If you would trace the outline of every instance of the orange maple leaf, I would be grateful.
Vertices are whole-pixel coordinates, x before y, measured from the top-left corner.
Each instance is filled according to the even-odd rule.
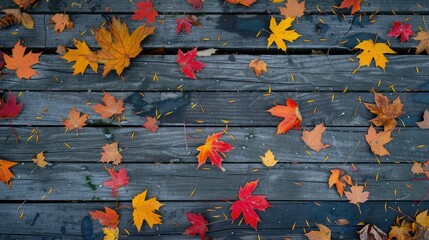
[[[368,130],[368,134],[364,135],[367,142],[370,146],[373,153],[380,156],[391,155],[383,145],[387,143],[394,139],[392,138],[391,137],[391,131],[382,131],[378,133],[376,131],[372,124]]]
[[[255,2],[257,1],[255,0],[225,0],[228,2],[234,4],[239,4],[249,7]]]
[[[93,219],[97,219],[102,225],[108,227],[112,229],[115,229],[117,226],[119,222],[119,217],[118,213],[114,210],[110,208],[105,206],[105,212],[99,211],[100,210],[94,211],[88,211],[91,216]]]
[[[384,126],[384,131],[391,131],[396,127],[397,123],[396,119],[403,114],[403,109],[404,105],[403,105],[399,96],[391,104],[388,98],[380,93],[374,93],[375,104],[364,103],[367,109],[372,113],[378,116],[369,121],[378,126]]]
[[[331,145],[322,143],[322,136],[326,129],[322,122],[321,124],[316,125],[314,129],[311,131],[303,130],[302,134],[302,138],[305,144],[312,149],[317,152],[318,152],[322,149],[324,149],[330,147],[330,146]]]
[[[17,4],[18,4],[20,8],[26,8],[30,7],[30,6],[38,1],[39,0],[12,0]]]
[[[296,18],[300,17],[304,15],[305,5],[305,1],[299,2],[297,1],[299,0],[288,0],[284,7],[279,7],[280,13],[282,15],[286,17]]]
[[[427,110],[425,110],[423,117],[423,121],[415,123],[422,129],[429,129],[429,111]]]
[[[146,121],[143,125],[143,127],[150,131],[151,132],[156,133],[157,129],[158,131],[159,126],[157,125],[157,121],[156,117],[152,117],[146,116]]]
[[[163,204],[156,200],[156,196],[147,200],[146,201],[147,189],[133,198],[132,203],[134,209],[133,214],[134,225],[135,224],[139,233],[145,220],[147,222],[150,228],[152,228],[154,224],[162,224],[162,216],[154,212],[158,210],[165,204]]]
[[[119,150],[118,143],[119,142],[113,142],[115,143],[105,145],[101,148],[105,151],[102,154],[101,152],[102,157],[101,157],[100,161],[104,163],[108,163],[112,162],[112,164],[117,165],[121,164],[122,156]]]
[[[130,35],[126,23],[121,23],[118,19],[114,17],[109,27],[110,32],[103,27],[95,32],[95,37],[98,43],[101,48],[98,52],[92,53],[87,56],[88,60],[104,64],[103,78],[112,70],[116,70],[117,74],[121,75],[124,69],[129,66],[131,58],[134,58],[143,50],[140,45],[143,40],[154,32],[155,27],[146,27],[145,24],[140,26]]]
[[[17,162],[10,161],[4,160],[0,160],[0,181],[1,181],[7,185],[10,188],[12,184],[12,180],[15,176],[13,174],[9,169],[10,168],[19,163]]]
[[[360,10],[360,8],[361,0],[343,0],[340,6],[339,7],[340,9],[353,7],[351,13],[352,14],[353,14]]]
[[[254,68],[254,70],[256,77],[259,77],[262,73],[263,72],[267,72],[267,66],[265,62],[259,59],[254,59],[249,63],[249,67]]]
[[[49,163],[45,161],[45,159],[44,152],[39,152],[41,153],[37,153],[35,158],[32,159],[35,164],[40,167],[43,168]]]
[[[50,22],[55,24],[54,29],[55,32],[60,33],[64,31],[66,29],[73,29],[73,23],[70,19],[68,14],[56,13],[50,20]]]
[[[362,191],[364,190],[364,187],[363,186],[353,185],[350,189],[352,190],[350,192],[346,190],[345,194],[350,203],[357,204],[366,202],[368,199],[370,192],[366,191]]]
[[[16,71],[17,77],[21,79],[25,78],[26,79],[30,79],[30,77],[37,75],[37,72],[30,67],[33,65],[39,63],[39,57],[42,53],[34,53],[31,51],[25,55],[26,47],[22,46],[19,39],[12,50],[12,56],[7,56],[9,55],[4,54],[4,59],[6,64],[5,66],[7,69]]]
[[[78,110],[77,112],[75,107],[73,107],[69,114],[69,119],[63,119],[63,124],[65,125],[66,131],[69,131],[75,129],[81,129],[87,124],[85,123],[88,118],[87,114],[83,114],[81,117],[80,114],[81,114]]]
[[[329,188],[330,188],[334,185],[336,185],[336,187],[337,191],[341,198],[343,196],[344,190],[347,185],[353,186],[351,176],[345,171],[341,169],[332,169],[330,170],[331,174],[328,181]]]
[[[295,127],[297,131],[298,129],[299,131],[301,120],[302,122],[302,117],[297,103],[293,100],[289,98],[286,102],[285,106],[281,105],[277,105],[266,111],[270,112],[273,116],[277,117],[281,117],[285,119],[281,122],[280,122],[277,128],[277,134],[283,134],[287,132],[289,130]]]
[[[319,229],[319,231],[316,231],[312,230],[304,235],[310,240],[331,240],[331,230],[327,227],[324,225],[320,224],[316,224]]]
[[[116,114],[116,115],[120,115],[123,111],[125,109],[123,106],[123,102],[122,98],[120,99],[116,102],[114,96],[108,93],[104,93],[102,100],[103,101],[105,105],[99,104],[93,106],[94,111],[100,114],[102,119],[103,118],[109,118]]]
[[[205,163],[207,158],[209,158],[212,164],[224,171],[224,169],[222,166],[222,158],[219,154],[219,152],[222,153],[228,152],[233,149],[235,148],[230,145],[231,144],[218,140],[222,137],[223,133],[224,132],[218,132],[220,133],[215,133],[207,137],[206,141],[204,145],[198,147],[196,150],[200,152],[197,156],[198,161],[198,165],[197,168],[198,168]]]
[[[87,56],[92,53],[85,41],[81,42],[75,39],[73,39],[75,45],[77,49],[67,49],[68,51],[61,57],[66,60],[68,61],[66,62],[75,62],[75,63],[72,67],[74,70],[73,75],[76,75],[80,73],[83,74],[88,66],[89,65],[94,72],[98,72],[98,63],[94,61],[90,61]]]
[[[425,51],[428,55],[429,53],[429,33],[424,31],[421,31],[417,33],[416,37],[412,38],[415,40],[421,41],[420,42],[416,47],[416,54],[419,54]]]

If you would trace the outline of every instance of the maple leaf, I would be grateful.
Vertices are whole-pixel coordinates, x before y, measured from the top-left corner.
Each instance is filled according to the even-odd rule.
[[[75,39],[73,39],[75,45],[77,49],[67,49],[68,51],[61,58],[65,59],[68,62],[75,62],[75,63],[72,67],[74,70],[73,75],[76,75],[80,73],[83,74],[88,66],[89,65],[94,72],[98,72],[98,63],[95,61],[90,61],[87,57],[88,55],[92,53],[85,41],[79,41]]]
[[[419,162],[414,162],[411,169],[411,172],[416,175],[423,174],[425,173],[425,171],[423,167],[423,164]]]
[[[400,39],[401,43],[402,43],[406,41],[409,41],[409,36],[414,36],[415,34],[412,30],[412,25],[399,22],[400,21],[395,21],[392,25],[392,27],[388,35],[387,36],[398,38],[400,35],[401,37]]]
[[[304,15],[305,5],[305,1],[303,1],[299,3],[298,0],[288,0],[284,7],[279,7],[280,14],[286,17],[296,18],[300,17]]]
[[[125,168],[121,168],[118,172],[113,168],[111,169],[107,168],[107,170],[112,179],[104,181],[103,184],[104,186],[112,188],[110,195],[114,198],[118,196],[118,192],[117,191],[119,188],[127,186],[129,182],[129,177]]]
[[[255,0],[227,0],[225,1],[233,4],[240,4],[247,7],[251,7],[249,6],[251,5],[255,2],[257,1]]]
[[[423,117],[424,120],[420,122],[415,123],[422,129],[429,129],[429,111],[427,110],[425,110]]]
[[[65,46],[66,45],[58,45],[56,50],[55,52],[60,55],[63,56],[66,54],[67,50]]]
[[[224,169],[222,166],[222,162],[223,160],[219,153],[224,153],[228,152],[233,149],[235,148],[230,145],[231,144],[218,140],[222,137],[223,133],[224,132],[219,132],[211,135],[207,137],[205,144],[200,146],[196,149],[199,153],[197,156],[198,161],[198,165],[197,168],[198,168],[206,162],[207,158],[209,158],[212,164],[224,171]]]
[[[119,228],[112,229],[110,228],[103,228],[103,234],[105,234],[104,238],[102,239],[105,240],[118,240],[119,238]]]
[[[21,111],[23,104],[24,103],[21,103],[17,104],[17,100],[13,93],[10,91],[9,90],[9,95],[6,103],[5,101],[4,103],[3,99],[0,99],[0,119],[11,119],[16,117]]]
[[[68,14],[56,13],[50,20],[50,22],[55,24],[54,29],[55,32],[60,33],[64,31],[66,29],[73,29],[73,23],[70,19]]]
[[[384,54],[395,54],[396,52],[391,49],[387,44],[383,43],[376,43],[375,45],[371,38],[370,40],[366,40],[361,42],[357,45],[356,45],[355,49],[359,49],[363,50],[357,57],[359,60],[359,64],[358,68],[362,67],[363,66],[367,66],[369,67],[372,60],[374,59],[376,67],[379,67],[385,70],[386,64],[388,61]]]
[[[31,79],[29,78],[38,74],[31,66],[39,63],[39,58],[42,53],[34,53],[31,51],[25,55],[26,47],[22,46],[19,39],[12,50],[12,56],[4,55],[4,59],[6,64],[5,66],[7,69],[16,71],[17,77],[20,79]]]
[[[319,229],[319,231],[316,231],[312,230],[304,235],[310,240],[331,240],[331,230],[327,227],[324,225],[320,224],[316,224]]]
[[[121,23],[115,16],[109,26],[109,31],[104,27],[96,31],[95,37],[102,50],[87,55],[88,60],[104,64],[104,70],[102,74],[104,78],[112,70],[116,70],[117,74],[121,75],[124,69],[130,65],[130,59],[134,58],[143,50],[140,45],[143,40],[154,32],[155,27],[146,27],[145,24],[140,26],[130,34],[126,23]]]
[[[416,225],[418,224],[426,228],[429,228],[429,221],[428,210],[427,210],[420,212],[415,218],[415,222],[412,224],[413,228],[413,230],[415,230],[417,226]]]
[[[351,191],[345,191],[346,198],[348,199],[350,203],[357,204],[363,203],[367,201],[369,196],[370,192],[366,191],[362,191],[364,190],[364,187],[362,186],[354,185],[350,187]]]
[[[12,167],[19,163],[17,162],[10,161],[4,160],[0,160],[0,181],[1,181],[7,185],[10,188],[12,184],[12,180],[15,176],[13,174],[10,170],[11,166]]]
[[[265,156],[260,156],[261,160],[262,158],[262,162],[265,166],[269,167],[273,167],[278,161],[279,160],[275,159],[275,155],[273,153],[269,148],[265,154]]]
[[[353,186],[351,176],[345,171],[341,169],[332,169],[330,170],[331,174],[328,181],[329,188],[330,188],[334,185],[336,185],[336,189],[341,198],[342,198],[344,191],[344,190],[347,185]]]
[[[142,20],[146,18],[147,22],[150,24],[154,22],[156,17],[159,15],[153,6],[153,3],[148,0],[145,1],[142,1],[136,4],[135,4],[138,9],[133,12],[135,12],[131,17],[132,20]]]
[[[29,7],[33,4],[37,2],[39,0],[12,0],[18,5],[19,5],[20,8],[25,8],[25,9]]]
[[[360,10],[360,8],[361,0],[343,0],[340,6],[339,7],[340,9],[353,7],[351,13],[352,14],[353,14]]]
[[[198,9],[202,10],[202,0],[187,0],[187,3],[191,4],[193,8],[193,9],[200,8]]]
[[[123,114],[122,113],[125,108],[123,108],[123,103],[122,98],[120,99],[116,102],[114,96],[108,93],[104,93],[102,100],[103,101],[105,105],[99,104],[93,106],[94,111],[100,114],[102,119],[103,118],[109,118],[116,114],[117,115]]]
[[[184,54],[181,50],[181,49],[178,50],[177,59],[177,63],[181,66],[181,70],[185,75],[186,76],[193,79],[197,79],[196,74],[195,76],[195,71],[198,72],[204,68],[207,65],[203,63],[195,60],[197,56],[197,48],[194,48]]]
[[[156,213],[155,211],[160,210],[158,209],[164,205],[155,199],[157,198],[155,197],[146,200],[147,190],[141,193],[134,197],[132,201],[132,205],[134,209],[133,214],[134,223],[136,226],[139,232],[145,220],[147,222],[150,228],[152,228],[154,224],[162,224],[162,216]]]
[[[45,157],[43,152],[39,152],[41,153],[37,153],[35,158],[32,159],[35,164],[40,167],[43,168],[49,163],[45,161]]]
[[[97,220],[104,226],[114,229],[116,228],[119,222],[119,217],[118,213],[114,210],[110,208],[105,206],[105,208],[104,206],[105,212],[97,210],[95,211],[88,211],[92,218]]]
[[[112,162],[112,164],[117,165],[121,164],[122,156],[118,148],[118,142],[114,142],[114,143],[105,145],[101,148],[105,151],[102,154],[101,152],[102,157],[101,157],[100,161],[104,163],[108,163]]]
[[[424,170],[424,174],[425,172],[426,178],[428,178],[429,180],[429,160],[428,160],[424,163],[423,162],[424,169],[423,167]]]
[[[317,152],[318,152],[322,149],[324,149],[330,147],[330,146],[331,145],[322,143],[322,136],[326,129],[322,122],[321,124],[316,125],[314,129],[311,131],[303,130],[302,134],[302,138],[305,144],[312,149]]]
[[[284,41],[285,40],[291,42],[292,42],[300,37],[301,35],[295,32],[295,30],[285,30],[292,26],[291,25],[295,18],[291,18],[289,17],[280,21],[278,25],[275,18],[271,17],[270,23],[269,27],[272,33],[270,35],[268,39],[268,43],[267,48],[268,48],[275,42],[277,46],[277,49],[282,49],[280,50],[286,51],[287,47]]]
[[[372,113],[378,116],[369,121],[378,126],[384,126],[384,131],[391,131],[396,127],[397,123],[396,119],[403,114],[403,105],[399,96],[391,104],[388,98],[380,93],[374,93],[375,104],[364,103],[367,109]]]
[[[367,224],[360,230],[356,233],[359,233],[360,237],[360,239],[371,240],[388,240],[388,238],[386,234],[380,229],[375,225],[371,224]]]
[[[395,238],[398,240],[408,240],[411,238],[411,234],[410,233],[412,230],[411,223],[408,222],[403,219],[396,217],[394,226],[391,226],[391,230],[389,232],[389,239],[391,239]]]
[[[238,200],[235,201],[230,208],[231,212],[232,222],[234,222],[242,213],[246,225],[250,224],[254,229],[257,229],[257,224],[261,221],[256,211],[254,210],[264,211],[271,206],[264,195],[252,195],[258,184],[259,180],[247,182],[244,187],[240,187],[238,194]]]
[[[426,51],[427,54],[429,54],[429,33],[424,31],[419,31],[416,36],[416,37],[412,38],[415,40],[420,41],[416,48],[416,54],[419,54],[425,51]]]
[[[382,131],[378,133],[376,132],[375,128],[371,125],[368,130],[368,134],[365,134],[365,138],[367,142],[371,148],[371,151],[376,155],[382,156],[389,155],[391,155],[390,154],[387,149],[385,149],[384,145],[392,140],[391,135],[391,131]]]
[[[200,235],[200,239],[203,240],[205,239],[205,235],[208,230],[208,222],[201,213],[197,214],[189,212],[185,214],[187,215],[188,220],[192,225],[185,230],[184,234],[188,235],[189,236]]]
[[[192,24],[190,19],[186,17],[182,17],[184,18],[180,18],[176,19],[177,26],[176,27],[176,34],[178,34],[182,31],[184,31],[188,33],[188,35],[191,31]]]
[[[277,105],[266,111],[270,112],[273,116],[277,117],[281,117],[285,119],[284,120],[278,124],[277,130],[277,134],[283,134],[287,132],[289,130],[295,127],[297,131],[298,129],[299,131],[301,120],[302,122],[302,117],[299,110],[298,104],[293,100],[289,98],[288,98],[285,106],[281,105]]]
[[[159,126],[157,125],[157,121],[156,117],[152,117],[146,116],[146,121],[143,125],[143,127],[150,131],[151,132],[156,133],[157,129],[158,131]]]
[[[87,124],[85,123],[88,118],[87,114],[83,114],[81,117],[80,114],[81,114],[78,110],[77,112],[75,107],[73,107],[69,114],[69,119],[63,119],[63,124],[65,125],[66,131],[69,131],[75,129],[81,129]]]
[[[254,59],[249,63],[249,67],[254,68],[254,70],[256,77],[259,77],[262,73],[263,72],[267,72],[267,66],[265,62],[259,59]]]

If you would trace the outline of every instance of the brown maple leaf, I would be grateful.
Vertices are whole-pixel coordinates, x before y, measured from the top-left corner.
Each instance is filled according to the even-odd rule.
[[[299,0],[288,0],[284,7],[279,7],[280,14],[286,17],[298,18],[304,15],[305,5],[305,1],[299,2],[297,1]]]
[[[263,72],[267,72],[267,66],[265,62],[259,59],[252,59],[248,66],[252,68],[254,68],[254,70],[256,77],[259,77],[262,73]]]
[[[397,238],[395,239],[398,240],[408,240],[411,238],[411,234],[409,233],[413,230],[412,229],[411,223],[408,222],[404,219],[403,218],[401,222],[401,218],[397,217],[396,217],[394,226],[391,226],[391,230],[389,232],[389,239]]]
[[[423,174],[425,173],[424,166],[423,168],[423,163],[419,162],[414,162],[411,169],[411,172],[416,175]]]
[[[416,37],[412,38],[415,40],[421,41],[420,42],[416,48],[416,54],[419,54],[425,51],[426,51],[427,54],[429,54],[429,33],[424,31],[421,31],[417,33]]]
[[[357,232],[359,234],[360,238],[360,239],[371,240],[388,240],[388,238],[386,234],[380,229],[375,225],[371,224],[366,224],[362,229]]]
[[[310,240],[331,240],[331,230],[327,227],[324,225],[320,224],[316,224],[319,229],[319,231],[316,231],[312,230],[304,235]]]
[[[45,159],[44,152],[39,152],[41,153],[37,153],[35,158],[32,159],[35,164],[40,167],[43,168],[49,163],[45,161]]]
[[[108,93],[104,93],[102,100],[103,101],[105,105],[99,104],[93,106],[94,111],[100,114],[102,119],[103,118],[109,118],[116,114],[117,115],[118,115],[122,114],[123,110],[124,110],[122,98],[117,101],[115,101],[115,97]]]
[[[392,130],[396,127],[397,123],[396,119],[403,114],[403,105],[399,96],[391,104],[387,97],[379,93],[374,93],[375,104],[364,103],[367,109],[378,116],[369,121],[378,126],[384,126],[384,131],[388,131]]]
[[[370,192],[366,191],[362,191],[364,190],[364,187],[363,186],[354,185],[350,188],[351,190],[350,192],[345,190],[345,194],[350,203],[357,204],[363,203],[367,201],[369,196]]]
[[[391,137],[391,131],[380,131],[378,134],[375,129],[372,124],[368,130],[368,134],[364,135],[367,142],[370,146],[373,153],[380,156],[391,155],[383,145],[387,143],[394,139],[392,138]]]
[[[55,24],[54,29],[55,32],[60,33],[64,31],[66,29],[73,29],[73,23],[70,19],[68,14],[57,13],[50,19],[50,23],[54,23]]]
[[[108,163],[112,162],[112,164],[117,165],[121,164],[122,156],[119,150],[118,143],[119,142],[113,142],[115,143],[105,145],[101,148],[105,151],[102,154],[101,152],[102,157],[101,157],[100,161],[104,163]]]
[[[87,114],[83,114],[81,117],[80,114],[81,114],[78,110],[77,112],[75,107],[73,107],[69,114],[69,119],[63,119],[63,124],[65,125],[66,131],[69,131],[75,129],[81,129],[87,124],[85,123],[88,118]]]
[[[319,123],[321,124],[316,125],[314,129],[311,131],[303,130],[302,134],[302,138],[305,144],[312,149],[317,152],[318,152],[322,149],[324,149],[330,147],[330,146],[331,145],[322,143],[322,134],[325,132],[326,128],[323,123]]]
[[[429,129],[429,111],[427,110],[425,110],[423,117],[424,120],[420,122],[415,123],[422,129]]]
[[[21,79],[25,78],[26,79],[30,79],[30,77],[37,75],[36,71],[30,67],[33,65],[39,63],[39,58],[42,53],[34,53],[31,51],[25,55],[26,47],[22,46],[19,39],[12,50],[12,56],[7,56],[9,55],[4,54],[4,59],[6,64],[5,66],[7,69],[16,71],[17,77]]]

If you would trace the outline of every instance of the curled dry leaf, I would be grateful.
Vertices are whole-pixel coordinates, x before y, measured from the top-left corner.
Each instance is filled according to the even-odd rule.
[[[345,192],[346,197],[349,201],[350,203],[357,204],[363,203],[367,201],[369,196],[370,192],[366,191],[362,191],[364,190],[364,187],[363,186],[353,185],[350,192],[348,191]]]
[[[259,77],[262,73],[263,72],[267,72],[267,66],[265,62],[259,59],[252,59],[248,66],[251,68],[253,68],[255,73],[256,77]]]
[[[342,198],[344,191],[345,187],[348,185],[352,186],[352,179],[350,175],[344,170],[340,169],[332,169],[330,170],[331,174],[328,181],[329,188],[330,188],[334,185],[336,185],[336,188],[338,193]]]
[[[336,225],[342,226],[344,225],[348,225],[350,222],[346,219],[338,219],[334,221]]]
[[[15,16],[12,14],[4,14],[0,19],[0,29],[4,29],[14,25],[18,25],[20,23],[20,19],[19,19]]]
[[[205,57],[214,55],[216,53],[218,49],[212,48],[207,49],[198,51],[197,52],[197,56],[201,57]]]
[[[31,51],[25,55],[26,47],[22,46],[19,39],[12,50],[12,56],[4,55],[4,59],[6,64],[5,66],[7,69],[16,71],[17,77],[21,79],[31,79],[29,78],[38,74],[31,66],[39,63],[39,58],[42,53],[34,53]]]
[[[359,236],[360,234],[360,239],[369,240],[388,240],[388,238],[386,234],[380,229],[375,225],[371,224],[366,224],[362,229],[358,231]]]
[[[119,150],[118,143],[119,142],[113,142],[115,143],[105,145],[101,148],[105,151],[104,152],[100,154],[102,155],[100,161],[104,163],[108,163],[112,162],[112,164],[117,165],[121,164],[122,156]]]
[[[367,66],[369,67],[373,59],[374,59],[376,67],[379,67],[385,70],[386,64],[388,61],[384,54],[395,54],[396,52],[391,49],[387,44],[383,43],[376,43],[375,45],[372,39],[369,40],[366,40],[361,42],[357,45],[356,45],[355,49],[361,49],[362,51],[357,57],[359,60],[359,64],[358,68],[362,67],[363,66]]]
[[[273,153],[270,149],[268,149],[264,156],[260,156],[261,159],[263,164],[268,167],[272,167],[280,160],[275,159],[275,155]]]
[[[389,99],[385,96],[380,93],[374,93],[375,104],[364,103],[366,108],[372,113],[378,115],[369,121],[377,126],[384,126],[384,131],[391,131],[396,127],[397,123],[396,119],[403,114],[403,109],[404,105],[403,105],[399,96],[391,104]]]
[[[271,31],[272,32],[267,40],[268,42],[267,48],[268,48],[275,42],[277,46],[277,49],[282,49],[280,50],[286,51],[287,47],[284,41],[287,41],[292,42],[299,38],[301,35],[295,32],[295,30],[285,30],[291,27],[292,23],[295,19],[296,18],[291,18],[289,17],[285,19],[282,19],[278,25],[275,18],[271,16],[270,25],[269,27]]]
[[[319,231],[316,231],[312,230],[304,235],[306,236],[309,240],[331,240],[331,230],[327,227],[324,225],[320,224],[316,224],[319,229]]]
[[[322,136],[326,129],[326,128],[323,123],[319,123],[321,124],[316,125],[314,129],[311,131],[303,130],[302,134],[302,138],[305,144],[312,149],[317,152],[318,152],[322,149],[324,149],[330,147],[330,146],[331,145],[322,143]]]
[[[371,125],[368,131],[368,134],[365,134],[365,138],[367,142],[371,148],[371,151],[376,155],[382,156],[389,155],[391,154],[388,151],[384,146],[384,144],[389,143],[394,138],[391,138],[391,131],[380,131],[378,134],[375,129],[372,125]]]
[[[286,102],[286,105],[277,105],[266,111],[270,112],[273,116],[277,117],[284,118],[284,120],[278,124],[277,130],[277,134],[283,134],[290,130],[290,129],[294,128],[297,130],[299,130],[302,119],[301,113],[300,113],[298,105],[295,101],[289,98],[288,98]]]
[[[16,24],[22,23],[23,26],[28,29],[33,29],[34,27],[34,21],[32,17],[28,13],[24,13],[19,9],[3,9],[5,10],[1,10],[6,13],[0,20],[0,29],[1,29],[14,25],[18,25]]]
[[[58,45],[56,51],[56,53],[62,56],[64,56],[66,54],[67,50],[65,45]]]
[[[284,16],[285,16],[285,18],[289,17],[294,18],[302,17],[304,15],[305,5],[305,0],[301,2],[300,2],[297,0],[288,0],[284,7],[279,7],[280,14]]]
[[[39,152],[41,153],[37,153],[35,158],[32,159],[35,164],[40,167],[43,168],[49,163],[45,161],[45,159],[44,152]]]
[[[145,220],[147,223],[151,229],[155,224],[162,224],[162,216],[155,212],[161,208],[164,204],[163,204],[156,200],[156,196],[147,200],[146,201],[147,189],[145,191],[139,194],[132,199],[133,217],[134,223],[140,233],[141,228]]]
[[[423,117],[423,121],[415,123],[422,129],[429,129],[429,111],[427,110],[425,110]]]
[[[73,29],[73,23],[69,17],[69,15],[67,14],[57,13],[50,19],[50,23],[54,23],[55,24],[54,29],[55,32],[60,33],[64,31],[66,29]]]
[[[13,173],[10,170],[11,166],[12,167],[19,163],[17,162],[10,161],[4,160],[0,160],[0,181],[1,181],[6,184],[9,188],[11,187],[13,178],[15,177]]]

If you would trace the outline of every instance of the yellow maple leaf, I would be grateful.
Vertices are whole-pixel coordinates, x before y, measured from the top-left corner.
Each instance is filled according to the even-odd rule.
[[[273,167],[278,161],[279,160],[275,159],[275,155],[273,153],[269,148],[265,154],[265,156],[260,156],[261,160],[262,158],[262,162],[265,166],[269,167]]]
[[[143,40],[154,32],[155,27],[146,27],[145,24],[140,26],[130,34],[127,26],[125,22],[121,23],[121,21],[114,17],[109,27],[109,30],[103,27],[96,31],[95,37],[101,49],[101,50],[91,54],[88,57],[89,60],[104,64],[103,78],[112,70],[116,70],[117,74],[121,75],[124,69],[129,66],[131,58],[134,58],[143,50],[140,45]]]
[[[428,210],[427,210],[420,212],[415,218],[416,221],[412,224],[413,230],[414,232],[417,226],[416,225],[418,224],[426,228],[429,228],[429,219]]]
[[[107,228],[103,228],[103,232],[105,235],[103,239],[104,240],[117,240],[119,239],[118,234],[119,236],[119,228],[116,228],[114,229],[106,227]]]
[[[39,152],[41,153],[37,153],[36,157],[32,159],[35,164],[40,167],[43,168],[49,163],[45,161],[45,157],[43,152]]]
[[[147,222],[150,228],[152,228],[154,224],[162,224],[162,216],[154,212],[160,209],[159,208],[163,206],[163,204],[156,200],[156,196],[147,200],[145,200],[147,194],[147,190],[144,191],[133,198],[132,203],[134,209],[133,214],[134,225],[135,224],[139,232],[145,220]]]
[[[310,240],[331,240],[331,230],[327,227],[324,225],[320,224],[316,224],[320,231],[318,231],[312,230],[304,235]]]
[[[92,52],[87,45],[85,41],[81,42],[75,39],[74,38],[74,43],[77,48],[78,49],[68,49],[68,52],[64,54],[63,59],[67,60],[67,62],[71,62],[75,61],[76,62],[72,67],[74,70],[73,75],[76,75],[80,73],[83,74],[88,66],[89,65],[95,73],[96,72],[98,71],[98,64],[97,62],[88,60],[86,56],[87,56],[92,53]]]
[[[363,50],[357,57],[359,60],[359,64],[358,68],[362,67],[363,66],[367,66],[369,67],[372,60],[374,59],[376,67],[379,67],[385,70],[386,64],[388,61],[384,54],[395,54],[396,52],[391,49],[387,44],[383,43],[376,43],[375,45],[371,38],[370,40],[367,40],[363,41],[357,45],[356,45],[355,49],[359,49]]]
[[[271,17],[270,23],[269,27],[272,33],[270,35],[268,39],[268,43],[267,48],[269,48],[272,44],[274,41],[276,44],[278,49],[280,49],[284,51],[286,51],[287,47],[284,41],[285,40],[291,42],[292,42],[300,37],[301,35],[296,32],[294,31],[296,30],[285,30],[292,26],[291,25],[295,18],[291,18],[289,17],[280,21],[278,25],[274,17]]]

